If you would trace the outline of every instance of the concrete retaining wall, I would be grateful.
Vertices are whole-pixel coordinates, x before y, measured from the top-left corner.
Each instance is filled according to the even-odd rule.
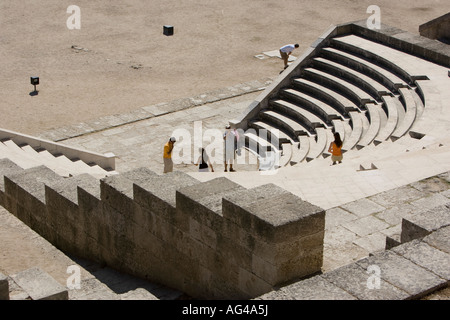
[[[2,205],[62,251],[103,263],[121,271],[175,288],[197,298],[220,299],[247,299],[263,294],[284,283],[319,272],[322,265],[325,213],[322,209],[303,201],[294,195],[274,185],[268,185],[252,189],[246,189],[223,177],[202,184],[185,173],[177,172],[161,176],[144,168],[99,180],[87,175],[63,179],[44,166],[7,174],[4,177],[4,192]]]

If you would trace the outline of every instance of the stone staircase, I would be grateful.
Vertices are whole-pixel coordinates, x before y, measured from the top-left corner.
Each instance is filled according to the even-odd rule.
[[[49,168],[62,177],[69,177],[84,174],[89,174],[98,179],[118,173],[114,169],[114,154],[108,154],[102,155],[96,153],[78,149],[49,141],[7,130],[0,129],[0,159],[9,159],[22,168],[27,169],[43,165]]]
[[[279,158],[275,167],[288,166],[298,166],[315,159],[329,157],[328,146],[333,140],[333,132],[339,132],[344,142],[343,151],[349,154],[370,146],[395,141],[408,134],[425,111],[425,97],[419,83],[430,79],[422,69],[416,68],[408,62],[413,56],[356,35],[347,35],[333,38],[302,65],[296,76],[288,75],[287,83],[277,91],[269,94],[267,105],[246,122],[252,134],[245,133],[246,148],[252,144],[251,150],[264,162],[265,150],[275,150]],[[269,134],[256,137],[259,130],[266,130]],[[269,139],[275,134],[279,139]],[[241,122],[241,128],[246,126]]]

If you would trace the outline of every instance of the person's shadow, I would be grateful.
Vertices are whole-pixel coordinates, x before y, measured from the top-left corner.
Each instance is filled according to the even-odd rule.
[[[36,90],[33,91],[28,94],[31,96],[37,96],[38,95],[38,91]]]

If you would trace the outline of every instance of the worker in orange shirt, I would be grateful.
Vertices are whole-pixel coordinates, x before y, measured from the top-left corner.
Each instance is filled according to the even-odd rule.
[[[332,165],[336,165],[336,162],[342,163],[343,158],[342,151],[342,147],[343,143],[338,132],[334,133],[334,139],[335,139],[330,145],[328,151],[332,154],[331,158],[333,162]]]

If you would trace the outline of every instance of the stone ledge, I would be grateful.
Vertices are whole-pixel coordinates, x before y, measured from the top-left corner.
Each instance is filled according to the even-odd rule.
[[[30,296],[32,300],[68,300],[68,291],[52,277],[49,274],[37,267],[36,267],[18,273],[14,275],[11,275],[11,278]]]
[[[439,206],[433,209],[420,212],[407,219],[402,219],[402,224],[401,243],[405,243],[419,238],[422,238],[443,227],[450,225],[450,203]]]
[[[400,245],[391,250],[420,266],[432,272],[442,278],[447,280],[447,283],[450,283],[450,254],[439,250],[431,246],[426,243],[419,240],[413,240],[413,241]]]

